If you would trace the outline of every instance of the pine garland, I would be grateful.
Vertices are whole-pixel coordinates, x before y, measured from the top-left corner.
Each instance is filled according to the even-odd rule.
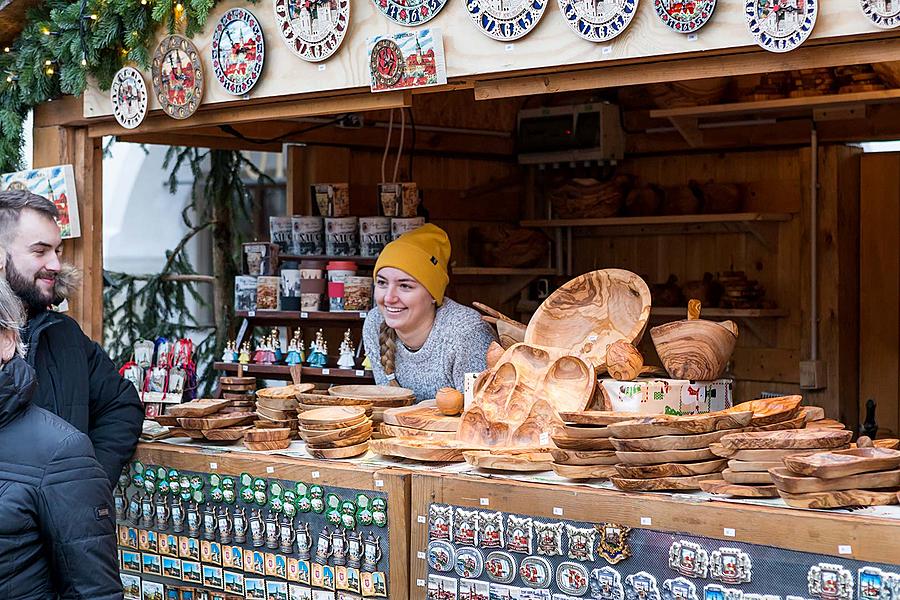
[[[95,81],[101,90],[108,90],[115,73],[126,64],[133,64],[142,69],[148,69],[151,61],[151,46],[157,29],[164,26],[170,34],[180,30],[189,38],[203,30],[211,10],[219,0],[48,0],[45,3],[28,11],[25,26],[17,40],[8,47],[0,48],[0,173],[18,170],[22,162],[23,122],[28,112],[36,106],[65,94],[80,95],[86,89],[89,78]]]

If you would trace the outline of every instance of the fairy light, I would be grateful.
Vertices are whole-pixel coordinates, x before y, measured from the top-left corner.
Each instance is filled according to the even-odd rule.
[[[9,46],[5,46],[4,49],[4,53],[9,53],[11,52],[11,48]]]
[[[182,19],[184,14],[184,5],[180,1],[176,3],[174,8],[175,12],[175,17],[178,21]]]

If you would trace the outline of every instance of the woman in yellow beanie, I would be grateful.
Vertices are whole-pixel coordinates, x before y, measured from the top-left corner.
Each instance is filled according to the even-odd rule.
[[[481,372],[486,368],[486,349],[495,338],[492,330],[474,309],[463,306],[444,296],[449,281],[448,270],[451,248],[447,233],[431,223],[401,236],[383,249],[374,268],[376,305],[366,317],[363,333],[364,345],[377,383],[381,385],[399,385],[413,390],[419,400],[432,399],[440,387],[454,387],[462,392],[464,373]]]

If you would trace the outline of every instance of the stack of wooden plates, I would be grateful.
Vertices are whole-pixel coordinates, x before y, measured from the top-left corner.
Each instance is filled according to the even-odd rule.
[[[298,384],[262,389],[257,391],[257,406],[256,413],[261,421],[265,421],[264,426],[272,428],[286,428],[296,433],[298,427],[297,417],[298,407],[297,395],[309,392],[316,386],[308,384]]]
[[[381,423],[383,419],[383,414],[386,409],[400,407],[409,406],[417,402],[413,391],[405,388],[390,386],[364,385],[341,385],[328,388],[329,395],[339,397],[369,402],[372,408],[371,418],[374,423]]]
[[[297,408],[298,414],[311,410],[316,410],[325,407],[336,406],[355,407],[360,408],[366,412],[367,416],[371,417],[373,410],[373,402],[375,401],[356,398],[350,398],[312,391],[310,392],[297,394],[298,406]]]
[[[444,415],[437,409],[435,400],[427,400],[411,406],[384,409],[380,431],[387,437],[442,439],[447,440],[455,440],[461,417]]]
[[[539,450],[512,448],[514,449],[468,450],[462,452],[464,460],[471,465],[482,469],[503,471],[522,472],[531,472],[548,471],[552,466],[552,456],[547,452]]]
[[[267,451],[284,449],[290,446],[292,431],[288,428],[274,428],[257,427],[251,428],[244,432],[243,437],[243,443],[246,448],[253,451]]]
[[[213,441],[232,441],[240,439],[247,426],[254,418],[254,414],[250,412],[224,412],[230,406],[232,401],[225,399],[218,400],[201,399],[169,407],[168,414],[161,424],[171,423],[166,419],[175,419],[178,429],[174,431],[174,435],[182,435],[196,439],[205,439]]]
[[[252,412],[256,410],[256,397],[255,393],[257,382],[255,377],[223,376],[219,378],[219,386],[221,390],[223,398],[233,401],[230,408],[233,412]]]
[[[733,433],[722,437],[717,444],[710,446],[716,455],[729,459],[728,468],[722,474],[725,483],[718,486],[707,484],[701,487],[707,492],[749,497],[776,497],[777,493],[768,469],[781,467],[781,461],[788,457],[806,455],[827,450],[848,448],[852,435],[851,431],[822,428],[773,431],[762,431]]]
[[[361,408],[350,406],[334,406],[305,411],[298,415],[300,435],[306,443],[308,453],[315,458],[338,459],[359,456],[367,451],[372,432],[372,421]]]
[[[896,446],[897,440],[878,440],[873,447],[869,438],[859,438],[860,447],[842,450],[836,450],[808,455],[796,455],[783,458],[784,467],[770,468],[769,473],[778,493],[789,506],[801,508],[829,508],[891,504],[900,502],[900,451],[882,446]]]
[[[559,413],[566,424],[552,436],[556,449],[549,450],[554,460],[551,467],[558,476],[576,480],[604,479],[616,476],[615,464],[619,462],[610,437],[609,425],[635,418],[638,415],[608,411],[583,411]]]
[[[748,410],[725,413],[713,413],[702,415],[680,416],[658,415],[610,424],[611,442],[615,448],[619,463],[615,466],[618,476],[610,479],[616,487],[629,491],[671,490],[686,490],[699,489],[699,482],[707,480],[721,480],[721,472],[726,466],[726,461],[710,452],[710,445],[732,430],[747,427],[753,417],[753,412]]]

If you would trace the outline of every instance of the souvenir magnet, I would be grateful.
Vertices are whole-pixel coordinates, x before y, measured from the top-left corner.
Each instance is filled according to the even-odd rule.
[[[429,508],[429,540],[450,540],[453,520],[453,507],[445,505],[431,504]]]
[[[370,573],[377,570],[377,563],[382,559],[382,551],[380,545],[380,537],[376,536],[370,532],[365,538],[363,542],[363,557],[362,570]]]
[[[568,26],[579,36],[589,41],[596,42],[603,42],[611,40],[623,32],[629,25],[638,9],[638,0],[601,0],[594,2],[585,2],[577,0],[558,0],[558,6]]]
[[[380,511],[373,511],[372,516],[372,520],[375,525],[380,528],[386,527],[387,523],[387,516],[386,512]]]
[[[337,527],[332,530],[331,537],[332,561],[335,566],[345,566],[347,561],[347,540],[345,531],[342,529]]]
[[[818,0],[797,0],[788,8],[779,0],[745,0],[744,6],[747,25],[751,35],[758,45],[764,49],[773,52],[786,52],[796,49],[810,36],[815,25],[818,11]]]
[[[309,524],[305,522],[300,522],[295,525],[295,540],[297,547],[297,555],[300,560],[307,561],[310,559],[310,551],[312,543],[312,538],[310,534]]]
[[[565,528],[569,543],[568,548],[568,557],[575,560],[594,562],[594,548],[596,533],[595,528],[579,528],[566,524]],[[538,550],[540,554],[541,549],[539,544]]]
[[[335,509],[327,510],[326,517],[326,521],[331,525],[336,527],[340,525],[342,520],[341,515],[339,511]]]
[[[291,503],[285,502],[283,508],[283,513],[287,518],[292,520],[297,514],[297,509],[295,504]]]
[[[153,520],[155,513],[153,498],[148,492],[141,497],[141,511],[138,526],[145,529],[148,529],[152,527]]]
[[[341,524],[344,529],[349,530],[353,530],[356,526],[356,519],[354,515],[345,513],[340,516],[341,520]]]
[[[371,509],[373,512],[376,511],[387,512],[387,502],[385,498],[379,497],[375,497],[371,503]]]
[[[356,531],[349,531],[347,537],[347,542],[348,546],[347,553],[347,567],[357,569],[361,566],[361,562],[363,553],[363,547],[362,534]]]
[[[234,508],[232,513],[233,533],[235,543],[242,544],[246,543],[246,536],[248,528],[248,524],[245,509],[242,505]]]
[[[356,505],[358,509],[370,508],[371,502],[369,498],[365,494],[359,493],[356,497]]]
[[[329,558],[332,554],[330,533],[326,525],[318,536],[316,553],[315,558],[315,562],[321,565],[327,564]]]
[[[264,524],[265,546],[270,549],[277,549],[279,546],[279,529],[277,517],[272,511],[268,511],[266,515]]]
[[[227,93],[238,96],[246,95],[256,83],[261,75],[265,56],[265,44],[262,30],[258,21],[253,13],[241,7],[236,7],[228,10],[219,20],[213,33],[211,47],[213,69],[216,79]]]
[[[155,528],[160,531],[164,531],[168,529],[171,510],[166,502],[165,497],[161,494],[157,494],[155,504]]]
[[[224,497],[222,488],[215,487],[210,490],[210,499],[215,503],[220,503],[224,501]]]
[[[669,555],[669,566],[684,576],[694,578],[706,578],[708,573],[709,559],[707,551],[698,544],[690,541],[676,541],[671,545]]]
[[[319,514],[323,513],[325,509],[325,503],[323,499],[314,497],[310,499],[310,503],[312,511]]]
[[[564,527],[564,523],[543,523],[535,520],[534,525],[534,532],[536,551],[538,555],[551,556],[563,555],[562,544],[562,535]]]
[[[532,550],[533,526],[533,522],[531,518],[521,518],[510,515],[508,518],[508,531],[507,550],[518,553],[525,554],[531,554]]]
[[[261,547],[265,545],[266,538],[262,515],[259,509],[253,508],[250,513],[249,524],[249,531],[251,535],[251,542],[253,547]]]
[[[742,590],[726,588],[716,584],[711,584],[704,587],[704,600],[742,600],[743,595]],[[790,596],[787,597],[789,600]]]
[[[222,544],[231,544],[234,526],[232,518],[228,508],[223,506],[218,513],[217,521],[219,538]]]
[[[626,600],[660,600],[660,595],[655,577],[644,571],[629,575],[625,579],[625,596]]]
[[[485,569],[489,578],[493,581],[504,584],[511,583],[514,579],[517,571],[515,558],[506,552],[500,551],[493,551],[486,556],[485,563]]]
[[[176,533],[181,533],[184,529],[185,514],[182,501],[179,496],[174,496],[171,505],[171,509],[170,511],[173,531]]]
[[[311,501],[307,496],[300,496],[297,501],[297,508],[299,512],[304,513],[308,513],[312,510]]]
[[[565,561],[560,563],[556,570],[556,581],[557,585],[562,592],[575,596],[581,596],[588,592],[589,584],[589,575],[587,569],[583,566],[574,562]]]
[[[599,541],[598,552],[609,564],[616,564],[624,560],[630,556],[630,549],[628,545],[628,538],[631,532],[631,528],[613,523],[604,523],[595,527],[599,535]]]
[[[826,600],[850,600],[853,595],[853,577],[850,571],[840,565],[828,563],[819,563],[810,568],[807,579],[809,592],[812,596]]]
[[[205,540],[216,540],[216,533],[217,519],[213,508],[210,504],[206,504],[203,510],[202,521],[202,535]]]
[[[503,527],[503,513],[499,512],[481,512],[479,519],[480,529],[480,537],[479,542],[481,547],[486,549],[505,548],[505,539]]]
[[[682,577],[665,580],[662,587],[662,596],[663,600],[698,600],[696,588],[695,584]]]
[[[232,489],[226,488],[222,490],[222,498],[224,502],[230,505],[234,504],[237,498],[234,490]]]
[[[428,579],[426,595],[426,600],[457,600],[458,583],[456,579],[437,575],[429,575]]]
[[[523,583],[529,587],[536,588],[547,588],[551,583],[553,572],[550,562],[545,558],[534,556],[530,556],[523,559],[519,567],[519,574]]]
[[[591,571],[590,578],[590,593],[591,597],[597,600],[624,600],[624,591],[620,574],[613,567],[605,566]]]
[[[484,560],[479,550],[475,548],[465,547],[459,549],[456,554],[454,569],[457,574],[461,577],[469,579],[476,579],[480,577],[483,571],[484,565]]]
[[[269,504],[271,511],[277,514],[281,514],[283,511],[283,505],[284,507],[283,500],[279,497],[274,497],[269,500]]]
[[[458,545],[463,545],[476,546],[478,542],[479,525],[478,524],[478,511],[470,511],[456,507],[454,519],[454,543]]]
[[[356,518],[359,523],[364,526],[368,526],[373,524],[373,513],[368,509],[362,509],[357,512]]]
[[[489,600],[490,596],[490,584],[487,582],[463,579],[459,581],[459,600]]]
[[[751,570],[752,568],[750,556],[744,551],[734,548],[721,547],[711,553],[711,567],[710,578],[729,584],[734,584],[749,583],[751,580]]]
[[[900,576],[895,576],[873,567],[863,567],[858,570],[858,600],[891,600],[893,595],[893,589],[895,585],[900,586]],[[900,592],[899,586],[896,592]]]

